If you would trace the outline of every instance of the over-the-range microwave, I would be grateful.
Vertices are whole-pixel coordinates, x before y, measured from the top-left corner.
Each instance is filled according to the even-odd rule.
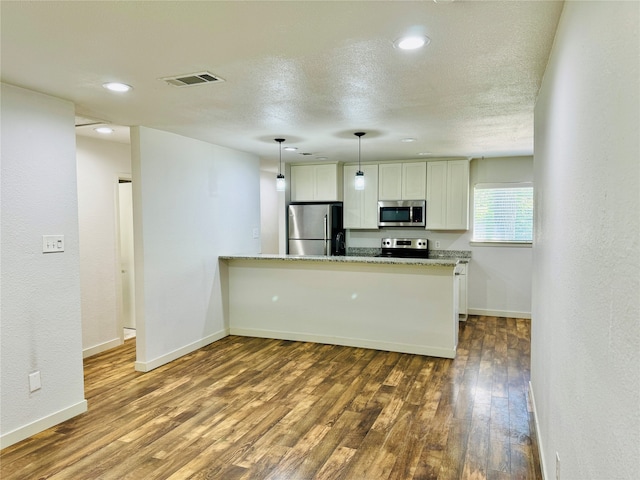
[[[426,223],[426,200],[399,200],[397,201],[378,201],[378,226],[383,227],[425,227]]]

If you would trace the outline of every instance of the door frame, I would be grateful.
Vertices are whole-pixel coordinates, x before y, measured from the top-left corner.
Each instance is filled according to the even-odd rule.
[[[124,341],[123,291],[121,265],[121,253],[120,241],[121,237],[120,214],[120,199],[119,184],[123,181],[128,183],[132,183],[132,175],[129,173],[120,173],[116,175],[114,188],[116,237],[115,239],[116,253],[116,263],[115,267],[116,271],[116,311],[119,336],[121,345]],[[133,267],[135,276],[135,262]],[[135,282],[134,284],[134,292],[135,290]]]

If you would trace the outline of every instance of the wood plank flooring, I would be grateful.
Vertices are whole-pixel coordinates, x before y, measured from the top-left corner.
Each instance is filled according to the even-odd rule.
[[[530,320],[472,316],[461,326],[457,359],[453,360],[336,346],[230,336],[149,373],[134,372],[135,340],[126,341],[125,345],[85,360],[85,389],[90,411],[0,452],[0,479],[15,479],[136,479],[306,480],[541,479],[528,396],[530,337]]]

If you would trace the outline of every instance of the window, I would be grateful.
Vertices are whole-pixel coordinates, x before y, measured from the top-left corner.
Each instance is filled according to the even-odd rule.
[[[533,187],[531,183],[502,183],[498,184],[475,184],[474,190],[473,235],[473,241],[484,242],[531,243],[533,238]]]

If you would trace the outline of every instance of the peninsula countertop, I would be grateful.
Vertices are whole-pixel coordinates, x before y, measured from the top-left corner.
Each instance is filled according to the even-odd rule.
[[[427,259],[413,258],[397,258],[366,256],[303,256],[272,254],[238,254],[236,255],[225,255],[219,256],[219,260],[268,260],[279,261],[302,262],[318,262],[351,263],[385,264],[394,265],[410,265],[432,267],[454,267],[462,261],[457,258],[431,258]]]

